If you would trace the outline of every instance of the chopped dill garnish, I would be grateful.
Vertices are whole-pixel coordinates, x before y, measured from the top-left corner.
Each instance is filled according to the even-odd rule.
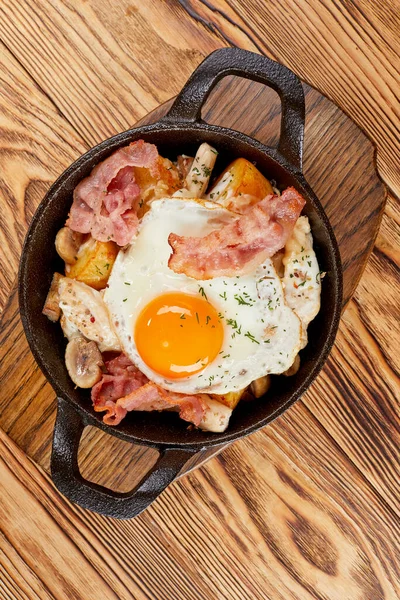
[[[257,340],[255,338],[248,330],[244,335],[250,339],[253,343],[255,343],[259,344],[260,342]]]
[[[251,302],[247,302],[243,297],[238,295],[239,294],[235,294],[234,297],[240,306],[241,305],[245,305],[252,306]],[[243,294],[246,295],[248,294]]]
[[[203,287],[201,286],[199,286],[199,292],[201,295],[202,296],[208,301],[207,296],[205,292]]]

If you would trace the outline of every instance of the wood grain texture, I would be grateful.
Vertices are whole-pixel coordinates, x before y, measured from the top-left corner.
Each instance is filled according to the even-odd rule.
[[[396,519],[383,500],[366,485],[363,478],[307,409],[299,403],[294,410],[293,419],[284,417],[267,429],[228,448],[220,457],[199,471],[173,484],[154,506],[132,522],[119,522],[87,513],[71,505],[58,494],[45,474],[31,463],[4,433],[0,433],[0,476],[2,495],[0,517],[9,537],[1,542],[7,558],[4,568],[11,580],[37,591],[39,597],[74,598],[132,598],[183,598],[188,600],[277,598],[283,600],[329,598],[336,600],[395,599],[400,591],[395,562],[399,549]],[[302,442],[305,436],[312,440],[307,449]],[[293,442],[299,444],[300,452],[293,452]]]
[[[377,143],[379,173],[391,190],[371,258],[343,318],[337,342],[327,367],[302,402],[265,430],[230,447],[204,467],[175,483],[148,511],[133,522],[120,523],[83,512],[66,502],[54,489],[44,472],[33,464],[4,433],[0,433],[0,599],[30,598],[124,598],[164,600],[243,599],[396,600],[399,596],[399,386],[400,348],[398,297],[400,234],[399,120],[399,0],[283,0],[279,3],[251,0],[129,0],[39,0],[4,0],[0,5],[1,58],[0,63],[0,202],[1,268],[0,307],[4,306],[15,278],[18,256],[26,225],[45,190],[63,168],[89,146],[126,127],[175,94],[201,59],[216,47],[232,44],[264,53],[283,62],[333,100]],[[14,415],[6,406],[12,396],[1,393],[2,417],[18,443],[25,443],[30,453],[46,456],[51,428],[51,395],[32,366],[27,371],[17,368],[23,336],[12,326],[12,310],[0,329],[14,337],[0,364],[14,379],[14,402],[28,380],[37,401],[31,405],[17,404]],[[101,457],[84,451],[91,447],[93,431],[87,431],[81,459],[85,474],[95,477]],[[130,464],[130,450],[112,447],[123,467]],[[128,477],[115,477],[115,486],[130,486],[135,475],[127,469]],[[32,422],[32,436],[17,436],[18,424]],[[327,173],[326,162],[315,158],[310,168]],[[350,177],[357,161],[346,165],[345,179]]]
[[[394,33],[400,25],[400,5],[398,1],[382,2],[367,0],[338,1],[326,0],[283,0],[278,3],[234,0],[180,0],[182,8],[196,17],[199,24],[208,23],[208,28],[216,28],[219,32],[232,31],[232,22],[240,23],[252,44],[268,55],[290,67],[306,81],[316,87],[325,95],[344,107],[346,111],[378,145],[378,167],[387,184],[399,195],[398,167],[400,156],[400,108],[398,90],[398,75],[400,63],[399,39]]]
[[[0,198],[1,206],[0,229],[0,238],[2,265],[0,272],[0,310],[3,307],[15,278],[22,243],[29,223],[37,206],[50,184],[65,167],[69,163],[88,148],[79,138],[72,127],[61,117],[57,109],[46,97],[39,87],[17,62],[6,48],[0,42],[0,125],[1,133],[0,156]]]

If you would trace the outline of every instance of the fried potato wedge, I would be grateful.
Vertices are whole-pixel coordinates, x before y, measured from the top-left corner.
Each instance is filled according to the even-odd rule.
[[[268,390],[271,384],[271,378],[268,374],[255,380],[251,383],[250,387],[251,391],[255,398],[259,398],[265,394]]]
[[[112,241],[106,242],[101,242],[90,237],[80,248],[77,254],[77,261],[72,265],[66,267],[66,275],[72,279],[75,279],[97,290],[105,288],[114,263],[119,250],[118,246]]]
[[[215,394],[210,395],[210,397],[220,403],[225,405],[233,410],[237,405],[242,397],[247,388],[233,392],[229,392],[221,395]]]
[[[231,163],[221,174],[208,193],[206,198],[221,205],[230,210],[241,213],[248,207],[261,200],[269,194],[273,194],[273,189],[271,184],[252,163],[243,158],[238,158]]]
[[[135,178],[135,182],[140,186],[140,196],[137,208],[138,217],[140,218],[146,213],[149,208],[151,201],[160,198],[170,196],[181,187],[182,183],[177,167],[169,160],[160,156],[158,160],[158,176],[153,176],[149,169],[144,167],[133,167]]]
[[[59,319],[61,314],[61,310],[59,304],[60,300],[59,293],[59,283],[63,276],[59,273],[55,272],[52,279],[51,285],[44,304],[42,311],[43,314],[48,317],[51,321],[55,322]]]
[[[298,371],[300,367],[300,357],[298,353],[295,358],[293,363],[289,369],[282,374],[286,376],[291,376],[295,375]]]

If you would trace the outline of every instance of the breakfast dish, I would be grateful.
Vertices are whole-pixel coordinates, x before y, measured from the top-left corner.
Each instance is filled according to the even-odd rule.
[[[306,201],[293,186],[279,191],[254,165],[243,158],[236,159],[213,182],[212,175],[219,151],[206,143],[202,143],[194,157],[180,155],[174,162],[160,156],[155,145],[140,140],[120,149],[98,165],[75,189],[68,219],[55,238],[56,250],[65,264],[64,274],[55,273],[43,310],[44,314],[54,322],[59,321],[67,342],[65,357],[68,373],[77,387],[90,388],[94,411],[104,412],[103,421],[109,425],[118,425],[129,411],[175,410],[183,420],[206,431],[221,432],[227,428],[231,414],[238,402],[260,397],[268,391],[271,375],[294,375],[300,366],[299,352],[307,343],[307,327],[320,309],[321,278],[308,218],[301,213]]]

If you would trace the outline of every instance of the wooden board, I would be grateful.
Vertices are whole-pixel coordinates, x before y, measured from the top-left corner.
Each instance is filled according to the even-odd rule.
[[[24,231],[38,203],[56,176],[88,147],[125,128],[178,92],[190,73],[210,51],[227,44],[262,52],[286,65],[333,100],[374,140],[378,149],[378,169],[390,191],[374,247],[357,288],[346,309],[329,362],[308,393],[291,410],[262,431],[232,445],[206,465],[171,485],[147,511],[131,522],[117,522],[75,508],[56,491],[49,478],[0,428],[0,600],[242,600],[396,600],[400,599],[399,488],[399,323],[398,314],[400,247],[400,162],[399,2],[391,0],[279,0],[167,0],[1,0],[0,5],[0,311],[4,308],[15,278]],[[12,363],[19,350],[13,348],[3,358],[14,375],[14,395],[30,375]],[[33,450],[40,447],[42,430],[36,427],[30,439],[23,440]],[[120,471],[124,463],[107,441],[108,459]],[[37,392],[45,400],[46,388],[38,378]],[[9,402],[0,382],[2,407]],[[7,427],[12,428],[13,414],[8,412]]]
[[[315,90],[304,84],[306,99],[306,121],[304,171],[306,177],[325,207],[338,239],[344,270],[344,298],[346,303],[352,295],[363,270],[377,232],[385,200],[384,188],[377,175],[374,160],[374,147],[362,132],[341,110]],[[0,334],[2,360],[0,370],[5,393],[0,400],[0,425],[26,453],[48,471],[55,411],[54,393],[35,364],[27,346],[19,319],[15,289],[4,312]],[[273,146],[277,145],[280,119],[280,103],[276,93],[258,84],[231,77],[221,82],[205,106],[203,117],[209,122],[238,129]],[[128,490],[155,461],[157,454],[155,450],[132,446],[128,443],[112,438],[93,428],[87,428],[82,441],[79,458],[82,474],[89,479],[122,491]],[[220,451],[221,447],[197,455],[186,468],[190,470]],[[165,113],[170,103],[166,103],[139,123],[153,122]],[[116,472],[108,457],[119,455],[120,469]]]

